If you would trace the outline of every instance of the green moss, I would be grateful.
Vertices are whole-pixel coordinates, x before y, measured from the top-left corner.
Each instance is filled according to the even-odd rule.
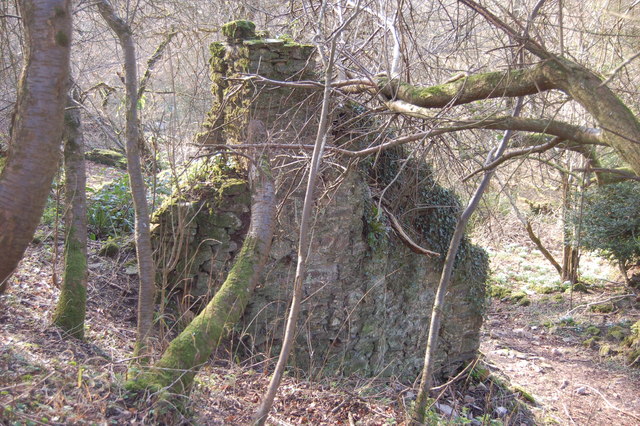
[[[517,304],[520,306],[527,306],[531,305],[531,300],[527,297],[525,297],[518,300]]]
[[[527,294],[523,291],[516,291],[518,292],[514,292],[511,296],[511,300],[515,302],[517,302],[527,297]]]
[[[110,238],[103,245],[100,249],[98,253],[101,256],[110,257],[112,258],[117,256],[120,251],[120,247],[117,242]]]
[[[227,38],[230,42],[242,40],[254,39],[256,38],[255,29],[255,25],[253,22],[246,20],[237,20],[226,23],[222,26],[221,31]]]
[[[127,384],[127,389],[138,391],[145,389],[153,390],[166,389],[174,393],[183,394],[190,389],[195,375],[198,369],[209,357],[218,344],[220,340],[233,325],[242,315],[252,293],[252,279],[256,271],[258,252],[258,245],[255,239],[247,237],[233,267],[229,273],[223,285],[206,307],[170,344],[160,360],[156,363],[153,369],[148,369],[140,375]]]
[[[590,306],[589,309],[591,312],[602,313],[609,313],[613,312],[615,306],[611,303],[606,303],[604,304],[599,304]]]
[[[639,366],[638,359],[640,356],[640,348],[638,349],[633,350],[627,354],[627,362],[631,365],[635,366]]]
[[[511,289],[506,287],[497,285],[494,285],[489,288],[489,295],[494,298],[502,300],[503,299],[511,297],[512,293]]]
[[[626,336],[627,336],[628,332],[622,327],[618,325],[614,325],[608,330],[607,335],[609,337],[614,340],[619,341],[623,341]]]
[[[596,337],[590,337],[582,342],[583,346],[590,348],[597,348],[599,339]]]
[[[229,178],[223,180],[218,191],[218,196],[220,197],[235,196],[233,195],[245,194],[249,192],[248,184],[246,180],[237,178]]]
[[[517,385],[512,387],[513,391],[518,394],[525,400],[528,402],[533,404],[537,404],[536,399],[527,391],[522,387]]]
[[[65,265],[63,282],[60,295],[53,318],[53,323],[61,328],[71,336],[81,339],[84,337],[84,321],[86,313],[86,287],[87,259],[80,244],[75,237],[75,233],[72,228],[68,234],[65,246]]]
[[[226,48],[224,44],[220,42],[214,42],[210,44],[209,48],[212,58],[220,58],[220,59],[224,57],[226,50]]]
[[[588,291],[587,286],[583,283],[575,283],[573,286],[573,290],[578,292],[587,293]]]
[[[590,325],[585,331],[585,333],[592,336],[596,336],[600,335],[601,331],[600,328],[597,327],[593,325]]]
[[[118,168],[123,170],[127,170],[126,157],[122,154],[113,150],[101,149],[93,149],[85,154],[85,159],[101,164]]]
[[[57,45],[64,47],[68,47],[70,42],[69,37],[64,31],[58,31],[55,35],[55,40]]]

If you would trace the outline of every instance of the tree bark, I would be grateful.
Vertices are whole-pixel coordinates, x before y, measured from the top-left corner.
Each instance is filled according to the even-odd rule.
[[[144,362],[147,354],[148,338],[151,332],[153,323],[155,283],[155,266],[153,260],[150,233],[150,217],[146,197],[146,188],[140,162],[140,154],[138,142],[140,132],[139,127],[137,107],[138,100],[137,91],[137,69],[134,41],[130,27],[125,21],[118,17],[110,3],[106,0],[100,0],[97,4],[100,13],[112,30],[117,36],[124,53],[126,101],[126,144],[127,166],[135,213],[135,238],[139,277],[137,337],[134,352]]]
[[[16,267],[33,236],[43,211],[60,158],[60,144],[62,133],[64,109],[68,83],[71,36],[70,0],[52,0],[44,1],[22,0],[20,6],[26,37],[25,64],[18,91],[8,158],[7,162],[0,176],[0,262],[0,295],[6,288],[8,278]]]
[[[84,157],[84,147],[80,111],[69,96],[65,115],[64,146],[65,191],[65,223],[64,276],[60,295],[53,318],[53,323],[61,328],[70,335],[80,339],[84,338],[84,324],[86,309],[87,266],[87,222],[86,199],[86,175]]]
[[[252,190],[251,224],[241,250],[237,256],[234,265],[220,289],[206,307],[170,344],[160,359],[156,364],[128,383],[128,388],[135,391],[146,389],[156,390],[166,389],[181,395],[188,391],[198,370],[208,359],[226,333],[241,317],[260,278],[269,252],[274,229],[276,207],[275,190],[270,171],[265,159],[259,170],[254,168],[251,179]]]

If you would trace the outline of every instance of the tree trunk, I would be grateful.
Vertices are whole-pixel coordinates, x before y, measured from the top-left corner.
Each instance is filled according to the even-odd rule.
[[[117,36],[119,40],[124,53],[126,100],[126,144],[127,166],[135,213],[135,238],[139,277],[137,338],[133,356],[140,356],[144,362],[147,352],[148,338],[151,332],[153,323],[155,282],[155,268],[152,255],[152,248],[150,234],[150,217],[146,197],[146,189],[140,162],[139,141],[139,126],[137,108],[138,99],[137,92],[137,68],[134,44],[130,27],[127,23],[116,15],[110,3],[106,0],[101,0],[97,5],[102,16]]]
[[[184,330],[181,334],[172,341],[158,362],[128,383],[128,388],[135,391],[145,389],[154,390],[167,389],[174,393],[183,394],[190,389],[194,377],[198,370],[208,359],[226,333],[241,317],[259,280],[268,255],[273,234],[276,208],[275,188],[265,159],[261,168],[252,170],[252,193],[251,224],[241,250],[237,255],[234,265],[222,286],[206,307]]]
[[[64,110],[69,74],[69,63],[71,36],[70,0],[54,0],[44,1],[22,0],[20,5],[26,36],[25,64],[18,92],[10,143],[8,160],[0,176],[0,266],[0,295],[6,290],[7,280],[19,262],[34,233],[43,212],[60,157],[60,143],[62,134]]]
[[[421,425],[425,422],[426,409],[432,382],[432,374],[435,361],[435,356],[438,345],[438,340],[446,293],[453,273],[455,259],[469,219],[475,211],[496,169],[487,169],[484,174],[476,190],[458,221],[448,249],[432,309],[424,364],[422,369],[420,386],[414,408],[411,413],[410,425]],[[507,130],[498,147],[487,155],[485,165],[490,164],[500,157],[505,150],[513,133],[511,130]],[[515,107],[513,115],[518,117],[523,104],[523,99],[519,98]]]
[[[65,252],[64,276],[60,295],[53,318],[53,323],[61,328],[70,335],[80,339],[84,338],[84,322],[86,310],[87,262],[87,222],[86,199],[86,175],[83,149],[84,147],[80,112],[70,96],[65,114],[64,149],[65,191]]]
[[[567,173],[562,173],[563,207],[563,250],[561,274],[561,280],[564,282],[569,281],[571,286],[575,284],[578,278],[579,256],[579,250],[575,243],[576,234],[575,230],[571,224],[569,218],[570,212],[574,209],[573,202],[573,189],[570,177]]]

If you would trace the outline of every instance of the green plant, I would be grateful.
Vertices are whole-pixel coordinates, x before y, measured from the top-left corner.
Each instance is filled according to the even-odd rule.
[[[115,237],[132,232],[134,228],[134,211],[128,176],[125,175],[120,178],[97,189],[87,188],[88,196],[87,207],[89,234],[92,239],[100,239],[108,237]]]
[[[588,250],[599,252],[607,258],[619,262],[621,266],[626,267],[629,263],[640,260],[640,183],[633,181],[628,181],[603,186],[599,186],[586,192],[581,228],[581,245]],[[580,220],[577,216],[571,220],[576,223]]]
[[[123,236],[133,231],[135,215],[128,175],[122,175],[121,177],[96,189],[87,187],[87,208],[89,236],[93,240]],[[152,193],[147,192],[147,201],[151,209],[154,200],[156,205],[161,203],[170,193],[170,186],[171,180],[167,174],[160,174],[155,182],[155,201]],[[147,188],[151,188],[151,178],[146,179]]]

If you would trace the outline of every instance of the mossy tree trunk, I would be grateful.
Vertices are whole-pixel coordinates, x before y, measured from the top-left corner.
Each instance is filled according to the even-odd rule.
[[[24,0],[19,2],[26,37],[24,57],[25,63],[18,90],[7,162],[0,176],[0,295],[6,288],[7,280],[17,265],[32,238],[44,210],[54,176],[58,168],[65,102],[68,83],[71,33],[70,0],[56,0],[40,1]]]
[[[135,238],[139,277],[137,336],[134,352],[134,356],[141,356],[140,360],[144,362],[148,351],[148,339],[151,333],[153,324],[155,284],[155,266],[153,260],[150,233],[150,216],[146,198],[146,188],[141,167],[139,144],[139,125],[137,107],[138,102],[137,75],[137,68],[135,48],[130,25],[117,16],[111,4],[106,0],[100,0],[97,4],[98,9],[103,18],[118,38],[124,54],[126,101],[126,144],[127,166],[135,213]]]
[[[65,114],[65,125],[63,137],[64,143],[65,195],[65,238],[64,261],[64,276],[60,295],[53,318],[53,323],[60,327],[71,336],[82,339],[84,335],[84,324],[86,309],[87,266],[87,222],[86,199],[86,175],[83,151],[84,146],[80,112],[70,96]]]
[[[159,361],[128,383],[127,388],[137,391],[147,389],[155,391],[164,389],[177,394],[183,394],[188,391],[198,370],[208,359],[226,333],[241,317],[259,280],[269,252],[274,229],[276,206],[275,190],[269,170],[265,163],[260,169],[254,168],[251,174],[252,197],[250,226],[241,249],[224,283],[202,312],[171,342]]]

